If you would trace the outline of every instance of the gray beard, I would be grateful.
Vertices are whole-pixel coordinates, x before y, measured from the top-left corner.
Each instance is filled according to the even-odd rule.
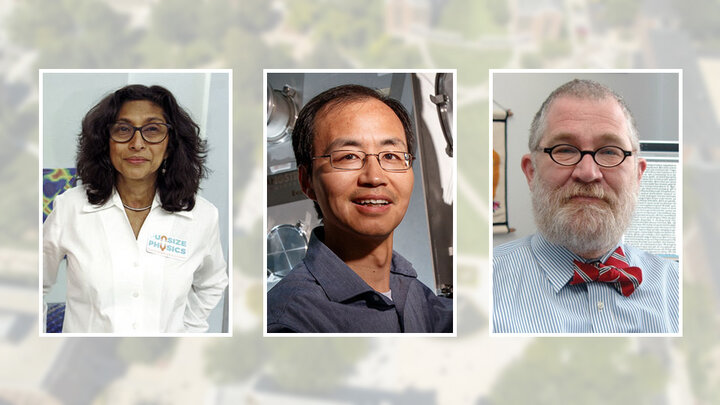
[[[535,220],[539,232],[551,243],[562,246],[579,255],[588,258],[600,252],[605,253],[614,247],[620,240],[623,234],[630,224],[638,197],[639,185],[637,181],[627,186],[616,196],[606,191],[598,184],[588,184],[576,183],[554,190],[536,174],[532,181],[533,185],[532,202]],[[600,198],[604,201],[590,203],[570,201],[570,197],[578,195]]]

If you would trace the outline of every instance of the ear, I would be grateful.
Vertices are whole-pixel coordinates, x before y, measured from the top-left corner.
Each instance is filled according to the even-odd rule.
[[[532,181],[534,177],[535,173],[535,168],[530,154],[525,154],[521,160],[521,168],[526,178],[528,185],[532,192]]]
[[[163,160],[165,160],[169,157],[170,153],[170,151],[173,147],[172,143],[170,142],[170,138],[169,136],[164,140],[165,144],[165,149],[163,157]]]
[[[638,181],[640,181],[647,167],[647,162],[645,159],[641,158],[639,158],[638,161]]]
[[[312,181],[312,174],[305,165],[301,165],[298,169],[298,177],[301,188],[304,194],[311,200],[316,201],[317,199],[313,186]]]

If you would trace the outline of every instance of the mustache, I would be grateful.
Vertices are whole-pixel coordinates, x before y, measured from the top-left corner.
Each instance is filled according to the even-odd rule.
[[[560,197],[562,202],[567,202],[576,197],[587,197],[600,199],[609,204],[614,204],[615,198],[602,187],[598,184],[584,184],[574,183],[563,189],[562,189]]]

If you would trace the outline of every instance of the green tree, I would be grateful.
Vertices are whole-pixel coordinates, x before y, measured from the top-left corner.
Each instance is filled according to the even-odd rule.
[[[383,0],[372,0],[360,2],[332,0],[292,0],[287,3],[287,21],[288,25],[302,32],[309,32],[316,41],[316,45],[324,47],[329,44],[334,44],[349,49],[359,50],[366,46],[382,35],[384,30]]]
[[[34,148],[33,135],[37,135],[36,123],[37,117],[37,104],[33,103],[23,106],[16,100],[24,100],[30,96],[30,89],[24,85],[8,83],[4,78],[0,78],[0,140],[4,146],[0,151],[0,176],[3,180],[3,186],[8,192],[3,193],[3,197],[0,201],[0,210],[4,213],[0,218],[0,228],[4,230],[0,235],[0,243],[7,247],[25,247],[34,246],[38,216],[37,205],[30,204],[26,201],[35,201],[37,197],[37,186],[39,179],[36,171],[27,169],[28,162],[37,162],[37,157],[30,152]]]
[[[369,349],[369,343],[367,339],[359,338],[308,338],[304,339],[273,339],[273,349],[269,352],[271,360],[269,372],[277,384],[283,388],[297,392],[326,392],[338,387],[353,370],[358,360],[366,355]]]
[[[678,340],[678,344],[685,354],[688,367],[689,379],[695,397],[703,403],[712,403],[720,397],[720,372],[718,368],[719,364],[712,364],[713,357],[708,353],[717,353],[720,348],[720,324],[716,315],[717,300],[713,299],[712,292],[707,286],[691,285],[686,285],[684,291],[684,338]]]
[[[245,332],[235,331],[231,339],[221,339],[211,344],[206,348],[205,369],[207,375],[214,381],[221,384],[225,384],[242,381],[263,369],[268,359],[268,346],[262,335],[259,329]]]
[[[104,2],[89,0],[61,0],[49,2],[41,0],[31,0],[18,3],[7,23],[8,35],[15,44],[39,51],[38,65],[44,68],[54,67],[71,68],[75,67],[84,68],[102,67],[102,68],[135,66],[138,62],[138,55],[133,51],[141,32],[129,29],[129,17],[115,12]]]
[[[440,12],[439,25],[441,29],[456,33],[461,33],[465,40],[473,40],[485,35],[502,33],[506,31],[506,25],[509,20],[509,14],[506,4],[499,4],[504,2],[500,0],[453,0],[448,2]]]
[[[657,404],[663,397],[667,376],[662,363],[661,355],[653,352],[654,348],[643,353],[632,350],[630,339],[614,338],[558,338],[554,339],[539,339],[530,344],[522,357],[505,369],[504,373],[496,383],[490,395],[490,404],[557,404],[559,400],[570,399],[569,403],[598,404]]]
[[[367,339],[325,338],[264,338],[259,330],[244,332],[235,332],[232,339],[223,339],[207,347],[206,372],[214,381],[225,384],[244,380],[257,373],[264,374],[271,378],[277,386],[292,392],[314,393],[331,391],[342,385],[353,370],[358,360],[367,354],[369,344]]]

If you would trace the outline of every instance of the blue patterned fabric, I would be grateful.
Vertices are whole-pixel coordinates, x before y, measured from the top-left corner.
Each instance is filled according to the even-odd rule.
[[[418,279],[412,264],[397,253],[393,253],[390,274],[391,299],[373,289],[324,244],[324,228],[318,227],[313,231],[305,258],[267,294],[267,329],[269,333],[288,332],[313,333],[451,333],[453,329],[453,309],[452,300],[437,296]]]
[[[564,248],[550,243],[540,235],[536,234],[495,248],[493,254],[493,333],[675,333],[679,331],[679,267],[677,263],[623,244],[628,265],[642,268],[643,282],[631,296],[625,297],[614,288],[612,284],[596,282],[569,285],[574,273],[573,260],[586,261]],[[612,248],[600,261],[605,262],[616,248]]]
[[[65,310],[65,303],[48,303],[47,306],[46,333],[61,333],[63,325]]]

